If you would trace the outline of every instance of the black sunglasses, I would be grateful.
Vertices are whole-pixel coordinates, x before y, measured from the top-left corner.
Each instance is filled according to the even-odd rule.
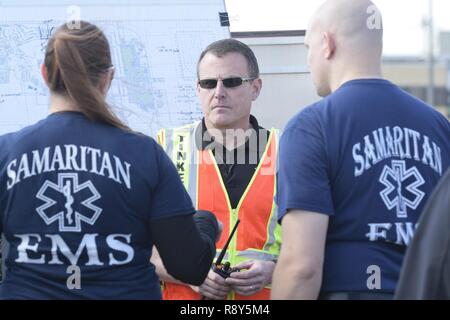
[[[256,79],[256,77],[229,77],[231,78],[220,79],[225,87],[228,88],[232,88],[240,86],[244,82],[248,82]],[[203,79],[198,81],[199,86],[204,89],[211,89],[216,88],[219,79]]]

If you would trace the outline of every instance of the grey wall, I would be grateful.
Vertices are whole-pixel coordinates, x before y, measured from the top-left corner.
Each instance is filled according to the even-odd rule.
[[[257,57],[260,68],[261,76],[263,83],[261,94],[254,104],[252,113],[257,117],[263,127],[275,127],[280,129],[284,128],[287,121],[296,113],[306,106],[318,100],[319,98],[316,93],[307,66],[307,50],[303,43],[304,37],[265,37],[261,38],[236,38],[251,47]]]

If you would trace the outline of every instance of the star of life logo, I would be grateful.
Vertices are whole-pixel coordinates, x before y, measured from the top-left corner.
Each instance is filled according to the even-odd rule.
[[[47,225],[57,221],[59,225],[59,232],[81,232],[81,221],[93,225],[96,221],[103,210],[92,203],[101,198],[99,193],[90,180],[79,185],[78,173],[63,173],[58,175],[58,183],[56,184],[48,180],[46,180],[38,192],[36,197],[45,203],[36,209],[37,212]]]
[[[416,167],[413,167],[406,170],[406,165],[404,160],[392,160],[391,167],[385,166],[379,180],[386,188],[381,191],[380,195],[384,203],[389,210],[395,209],[398,218],[407,218],[407,208],[415,210],[421,202],[425,195],[426,194],[417,188],[425,183],[425,181]]]

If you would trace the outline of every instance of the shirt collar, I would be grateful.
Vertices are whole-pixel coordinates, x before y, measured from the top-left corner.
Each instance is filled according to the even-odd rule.
[[[215,148],[217,143],[215,142],[213,137],[211,137],[207,130],[204,117],[199,125],[196,129],[195,135],[196,145],[198,149],[203,150],[209,149],[213,150]],[[246,143],[239,146],[238,148],[245,148],[252,152],[258,152],[258,148],[260,132],[263,131],[267,133],[267,130],[259,126],[257,119],[251,114],[249,120],[251,126],[254,130],[251,131],[251,136],[247,139]],[[257,138],[257,144],[247,142],[251,139]]]

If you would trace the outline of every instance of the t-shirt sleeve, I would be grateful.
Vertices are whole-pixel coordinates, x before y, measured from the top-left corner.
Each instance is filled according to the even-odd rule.
[[[289,209],[297,209],[321,213],[329,215],[334,214],[330,184],[327,165],[327,156],[324,135],[320,130],[320,125],[308,114],[301,113],[297,117],[295,124],[290,123],[284,132],[280,141],[278,178],[276,200],[278,207],[278,218],[280,222]]]
[[[180,178],[172,162],[160,146],[155,143],[158,175],[158,180],[152,191],[151,198],[150,220],[185,214],[191,214],[195,213],[192,202],[180,179]]]

